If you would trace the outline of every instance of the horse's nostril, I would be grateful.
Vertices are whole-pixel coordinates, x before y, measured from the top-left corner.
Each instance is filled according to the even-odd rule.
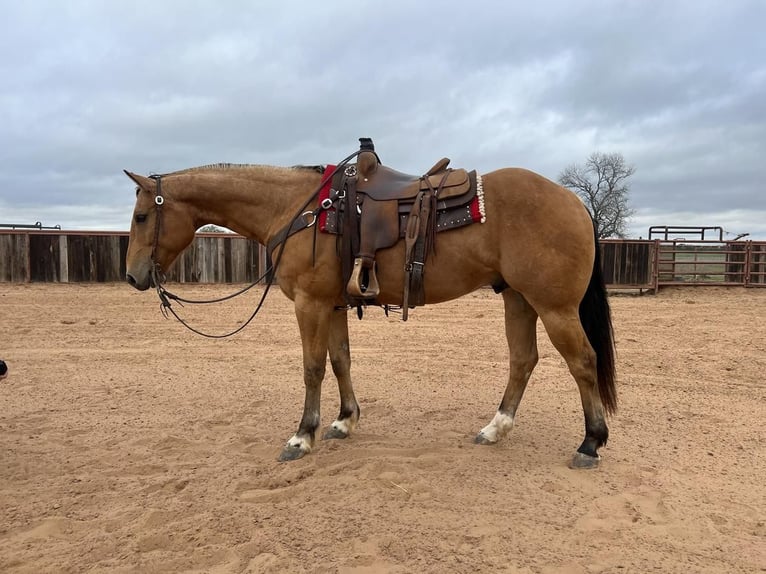
[[[143,280],[139,280],[137,277],[130,273],[126,273],[126,281],[134,288],[140,291],[145,291],[151,286],[151,282],[150,278],[144,278]]]

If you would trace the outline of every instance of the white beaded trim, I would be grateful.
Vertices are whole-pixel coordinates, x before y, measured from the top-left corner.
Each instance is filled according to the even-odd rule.
[[[484,197],[483,184],[481,175],[477,174],[477,194],[481,218],[480,223],[486,223],[485,204]]]

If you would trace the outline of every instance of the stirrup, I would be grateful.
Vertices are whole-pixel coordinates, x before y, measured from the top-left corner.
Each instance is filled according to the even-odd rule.
[[[363,299],[374,299],[380,294],[380,289],[376,274],[376,264],[374,260],[371,268],[363,267],[363,261],[361,257],[355,258],[354,265],[351,276],[347,284],[346,289],[351,296]]]

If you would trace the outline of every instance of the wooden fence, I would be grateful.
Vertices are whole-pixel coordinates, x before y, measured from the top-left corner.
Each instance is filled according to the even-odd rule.
[[[766,242],[748,241],[692,241],[655,239],[651,240],[601,240],[600,245],[604,278],[608,288],[654,290],[667,285],[723,285],[766,286]],[[124,280],[128,234],[116,232],[79,232],[24,230],[0,230],[0,282],[111,282]],[[197,235],[191,246],[181,255],[168,274],[169,281],[196,283],[246,283],[255,280],[265,267],[265,249],[256,242],[234,234],[205,233]]]
[[[116,232],[46,232],[13,230],[0,232],[0,282],[108,282],[123,281],[125,277],[128,234]],[[246,283],[256,279],[264,265],[264,249],[256,242],[234,234],[203,234],[197,234],[193,243],[179,258],[168,273],[168,280],[178,282],[223,283]]]
[[[609,288],[637,289],[656,290],[654,271],[655,252],[657,247],[655,243],[641,240],[600,240],[601,262],[604,281]]]

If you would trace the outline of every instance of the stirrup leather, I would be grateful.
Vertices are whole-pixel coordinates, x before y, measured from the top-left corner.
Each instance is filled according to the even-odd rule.
[[[364,267],[362,258],[358,256],[355,260],[351,276],[347,284],[346,289],[351,296],[363,299],[374,299],[380,294],[380,289],[376,273],[376,264],[374,261],[371,267]]]

